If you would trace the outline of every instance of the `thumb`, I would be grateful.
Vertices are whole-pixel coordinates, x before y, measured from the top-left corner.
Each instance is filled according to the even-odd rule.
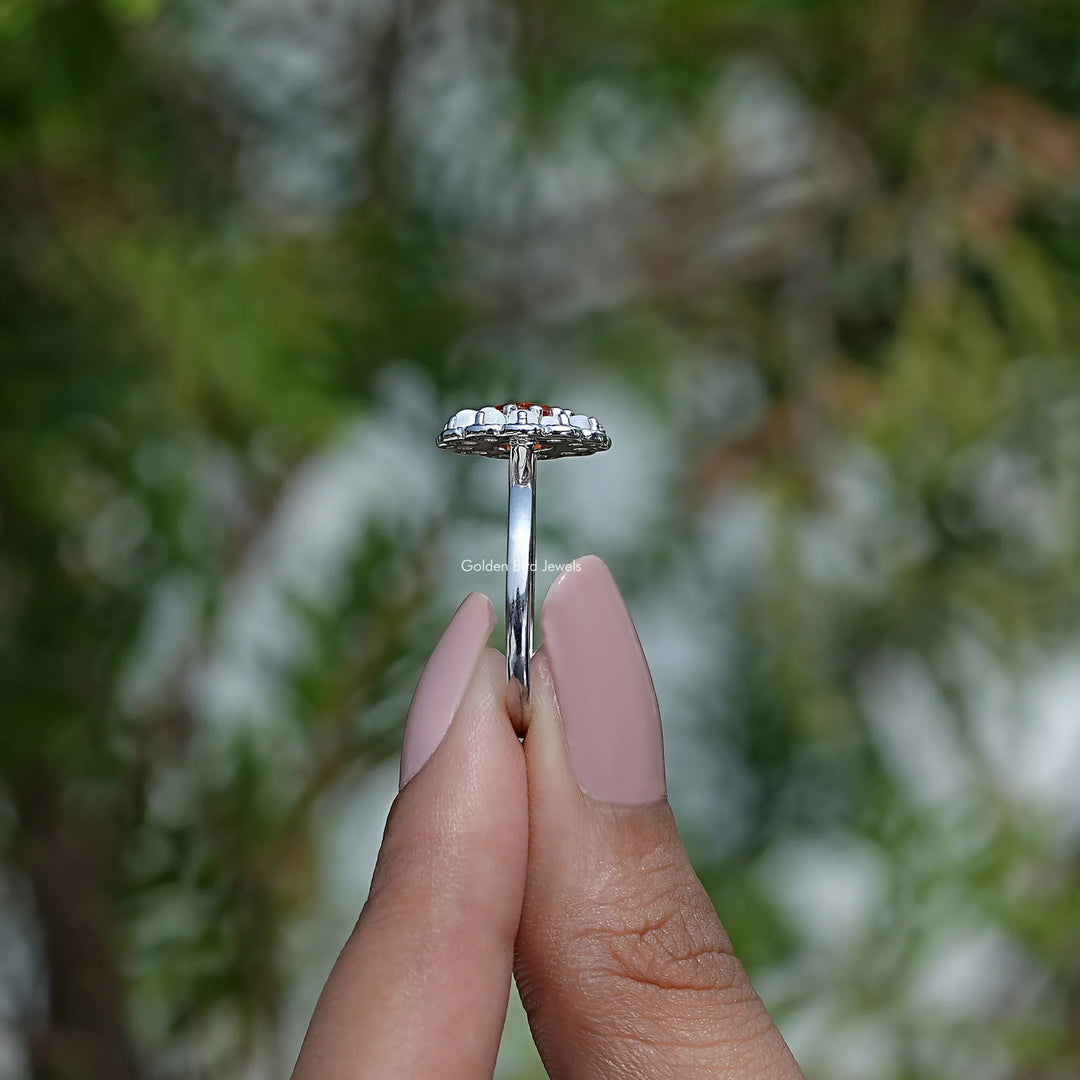
[[[607,565],[590,555],[563,573],[550,589],[541,618],[546,642],[534,659],[533,718],[525,740],[530,822],[529,857],[522,916],[516,947],[515,974],[539,1050],[553,1080],[698,1077],[794,1080],[803,1075],[752,986],[684,850],[666,799],[660,719],[649,671],[629,615]]]

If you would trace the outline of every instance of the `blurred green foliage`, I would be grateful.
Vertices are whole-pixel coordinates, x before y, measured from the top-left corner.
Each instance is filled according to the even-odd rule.
[[[728,661],[703,669],[682,710],[742,793],[730,814],[687,821],[701,872],[738,947],[813,1076],[1065,1078],[1080,1073],[1080,877],[1077,820],[1030,784],[1010,783],[1009,747],[1040,719],[1033,679],[1077,650],[1080,429],[1080,21],[1071,2],[684,0],[435,5],[324,4],[301,10],[177,0],[0,0],[0,782],[4,917],[26,952],[3,996],[13,1074],[46,1077],[220,1076],[288,1069],[289,936],[317,902],[320,815],[395,750],[408,693],[445,614],[431,602],[454,521],[499,515],[458,471],[440,473],[430,505],[410,505],[409,464],[369,458],[393,499],[361,514],[341,564],[317,589],[319,555],[303,555],[277,592],[285,643],[253,664],[270,669],[274,723],[211,691],[233,662],[230,626],[247,588],[292,542],[275,532],[316,464],[399,411],[440,419],[464,402],[550,396],[588,379],[648,408],[675,462],[654,527],[603,552],[640,602],[688,572],[698,584],[695,632]],[[279,184],[265,146],[326,116],[352,150],[331,167],[295,153],[297,168],[332,173],[333,199]],[[995,997],[942,1008],[923,985],[933,960],[971,937],[1005,979]],[[906,706],[930,725],[921,761],[951,747],[962,778],[927,792],[873,716]],[[873,893],[845,938],[822,934],[812,912],[864,888]],[[288,81],[321,54],[340,98],[307,98]],[[312,50],[321,21],[340,26],[348,63]],[[733,538],[747,520],[758,522],[749,563]],[[986,735],[989,713],[1008,715],[1011,735]],[[813,888],[836,869],[834,892]]]

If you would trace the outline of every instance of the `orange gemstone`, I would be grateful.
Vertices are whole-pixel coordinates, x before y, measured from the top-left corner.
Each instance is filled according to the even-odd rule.
[[[554,412],[551,406],[533,402],[513,402],[506,403],[498,407],[504,411],[509,408],[524,410],[531,408],[540,408],[542,415],[552,416]]]

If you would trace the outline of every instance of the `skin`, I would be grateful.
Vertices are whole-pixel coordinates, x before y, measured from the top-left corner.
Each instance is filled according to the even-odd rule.
[[[540,1053],[552,1080],[697,1080],[795,1080],[803,1075],[752,986],[688,860],[666,800],[634,807],[599,803],[582,793],[570,772],[558,711],[543,650],[534,659],[533,719],[523,742],[515,735],[504,705],[505,660],[496,650],[486,650],[443,742],[399,795],[391,811],[368,901],[323,990],[293,1075],[294,1080],[430,1079],[475,1080],[492,1076],[513,973]]]

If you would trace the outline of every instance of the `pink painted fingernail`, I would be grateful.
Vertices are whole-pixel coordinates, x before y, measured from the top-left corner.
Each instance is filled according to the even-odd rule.
[[[421,676],[412,700],[405,729],[401,761],[400,786],[404,787],[422,767],[441,743],[461,702],[496,620],[495,610],[490,600],[483,593],[473,592],[461,604],[433,651]]]
[[[609,568],[597,556],[584,556],[563,571],[550,588],[542,610],[544,641],[563,723],[571,768],[582,790],[602,802],[639,804],[659,800],[666,792],[661,721],[651,676],[635,627]]]

